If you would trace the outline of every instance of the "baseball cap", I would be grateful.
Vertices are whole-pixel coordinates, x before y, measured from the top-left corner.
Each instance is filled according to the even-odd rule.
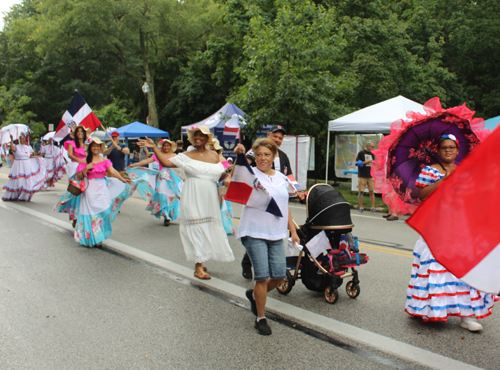
[[[276,125],[271,127],[270,132],[273,133],[278,131],[282,131],[284,136],[285,134],[286,136],[286,132],[284,128],[280,125]]]
[[[113,131],[111,134],[111,138],[112,137],[120,136],[120,135],[117,131]]]

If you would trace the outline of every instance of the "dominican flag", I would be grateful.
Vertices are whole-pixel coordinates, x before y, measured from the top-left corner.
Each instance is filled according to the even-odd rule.
[[[223,134],[225,136],[232,136],[236,139],[240,139],[240,118],[239,116],[235,114],[231,119],[226,122],[224,127]]]
[[[288,175],[287,177],[289,181],[290,185],[293,189],[295,191],[303,190],[299,184],[296,179],[295,179],[293,175]]]
[[[500,129],[496,129],[487,139],[477,146],[460,164],[431,194],[406,222],[420,233],[430,248],[435,259],[461,280],[478,290],[498,295],[500,291],[500,230],[497,212],[500,201],[500,167],[495,155],[500,141]]]
[[[102,124],[89,106],[76,90],[74,96],[67,110],[63,115],[54,135],[54,140],[60,140],[66,137],[71,132],[71,128],[76,126],[81,125],[93,131]]]
[[[233,174],[231,181],[226,192],[225,199],[234,202],[246,205],[246,206],[256,208],[266,212],[268,212],[278,217],[283,217],[278,205],[274,199],[263,186],[255,175],[244,154],[239,154],[237,157]]]

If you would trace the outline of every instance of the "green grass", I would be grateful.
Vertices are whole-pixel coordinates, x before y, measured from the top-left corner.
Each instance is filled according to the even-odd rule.
[[[346,200],[348,202],[352,205],[358,205],[358,191],[351,191],[351,183],[339,183],[339,186],[334,186],[334,188],[340,192]],[[383,208],[384,212],[388,211],[388,206],[384,203],[380,194],[376,194],[375,201],[375,208]],[[365,209],[371,209],[371,204],[369,196],[366,192],[363,198],[363,205]],[[314,184],[314,180],[310,180],[310,184]],[[333,182],[328,182],[332,185],[333,185]],[[323,180],[319,182],[324,182]]]

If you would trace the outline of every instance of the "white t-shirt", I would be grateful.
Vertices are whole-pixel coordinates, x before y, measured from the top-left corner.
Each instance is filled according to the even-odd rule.
[[[244,206],[241,215],[238,231],[237,240],[245,236],[249,236],[253,238],[269,240],[280,240],[288,237],[288,202],[289,198],[288,191],[289,183],[286,177],[277,170],[274,176],[269,176],[261,172],[255,167],[253,169],[256,176],[264,187],[276,201],[281,211],[283,217],[278,217],[267,212],[255,208]]]

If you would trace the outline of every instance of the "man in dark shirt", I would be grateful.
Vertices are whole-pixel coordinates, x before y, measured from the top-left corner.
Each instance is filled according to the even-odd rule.
[[[371,202],[371,209],[372,213],[376,214],[375,205],[374,180],[371,174],[371,165],[374,159],[376,159],[375,155],[371,151],[375,148],[374,141],[368,141],[365,146],[365,149],[360,151],[357,155],[356,160],[356,164],[358,167],[358,192],[359,212],[363,213],[364,210],[363,205],[363,196],[364,190],[368,187],[369,194]]]
[[[129,148],[124,144],[119,143],[120,134],[116,131],[111,132],[111,138],[112,140],[108,147],[104,152],[103,155],[107,157],[112,163],[114,169],[118,171],[123,178],[125,171],[125,156],[130,154]]]
[[[176,154],[178,154],[184,152],[183,146],[183,142],[182,140],[178,140],[176,141],[176,145],[177,149],[173,152]]]

